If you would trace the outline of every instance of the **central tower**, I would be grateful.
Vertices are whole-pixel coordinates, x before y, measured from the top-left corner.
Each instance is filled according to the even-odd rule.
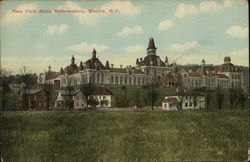
[[[151,38],[150,37],[148,47],[147,49],[147,53],[148,57],[150,55],[156,55],[156,50],[157,48],[155,46],[154,40],[155,39]]]

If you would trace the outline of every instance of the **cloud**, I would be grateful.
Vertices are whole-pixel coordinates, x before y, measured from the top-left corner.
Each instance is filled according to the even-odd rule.
[[[185,17],[189,15],[196,15],[202,13],[211,13],[219,11],[226,7],[227,7],[231,6],[232,2],[228,2],[231,1],[229,0],[223,4],[219,4],[218,1],[214,1],[210,0],[211,1],[202,1],[199,5],[191,4],[180,3],[177,7],[175,12],[174,15],[179,18],[181,18]],[[232,1],[234,0],[231,0]]]
[[[192,42],[187,42],[183,44],[173,44],[172,47],[176,52],[184,54],[189,54],[198,52],[203,46],[198,43],[195,41],[190,41]]]
[[[119,13],[129,16],[134,16],[139,14],[142,8],[141,6],[134,6],[131,2],[126,0],[127,1],[112,1],[108,3],[103,5],[101,8],[102,9],[118,9],[119,11]]]
[[[119,13],[128,16],[134,16],[139,14],[141,10],[142,7],[140,6],[135,6],[129,1],[111,1],[101,6],[100,9],[101,10],[118,9]],[[104,17],[109,14],[92,14],[87,12],[87,13],[80,14],[78,13],[72,13],[73,16],[76,17],[80,24],[84,24],[88,25],[95,24],[99,19]],[[66,1],[63,5],[57,7],[56,9],[71,10],[83,10],[87,11],[89,9],[82,8],[78,3],[70,1]]]
[[[199,13],[199,7],[198,9],[195,5],[191,4],[186,4],[182,3],[178,5],[174,14],[176,17],[180,18],[184,17],[188,15],[194,15],[198,13]]]
[[[233,26],[229,28],[226,33],[231,37],[233,38],[244,39],[248,38],[249,31],[247,30],[249,30],[248,27],[243,28],[239,26]]]
[[[72,13],[70,14],[74,16],[75,17],[76,17],[80,24],[92,24],[96,23],[96,21],[102,16],[99,14],[94,14],[82,13],[84,14],[76,13]],[[61,10],[61,9],[64,10],[86,10],[88,9],[80,8],[82,7],[78,4],[74,2],[70,1],[66,1],[63,5],[57,7],[56,9]]]
[[[3,16],[2,21],[3,24],[13,24],[23,22],[28,19],[34,15],[33,13],[27,13],[26,14],[25,9],[34,10],[38,9],[37,8],[37,5],[33,3],[28,3],[30,4],[24,4],[20,5],[16,8],[14,9],[18,10],[22,10],[24,12],[20,13],[13,13],[12,10],[10,10]]]
[[[47,34],[51,35],[55,34],[56,35],[61,35],[67,31],[68,29],[68,25],[66,24],[63,24],[59,25],[54,25],[48,26],[47,30],[46,31]]]
[[[86,42],[82,42],[82,43],[74,45],[67,47],[67,49],[75,52],[92,52],[93,48],[95,48],[97,52],[100,51],[104,51],[108,49],[109,49],[109,47],[105,45],[97,44],[90,44]]]
[[[140,54],[145,53],[145,49],[146,49],[144,46],[140,45],[135,45],[133,46],[128,46],[125,50],[126,52],[134,54]]]
[[[245,48],[245,49],[234,51],[231,52],[227,55],[230,56],[233,63],[239,65],[243,65],[247,66],[249,65],[248,60],[249,62],[248,56],[249,58],[249,48]]]
[[[138,34],[143,32],[143,28],[140,26],[136,26],[129,28],[130,27],[126,27],[122,29],[122,31],[117,33],[117,36],[127,36],[133,34]]]
[[[159,30],[167,30],[171,28],[174,24],[175,23],[171,20],[167,20],[160,22],[160,23],[158,27]]]
[[[42,49],[47,47],[43,44],[41,43],[40,43],[37,44],[33,46],[37,49]]]

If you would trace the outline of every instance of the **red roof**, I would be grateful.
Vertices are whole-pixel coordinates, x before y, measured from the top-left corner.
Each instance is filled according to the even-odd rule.
[[[179,103],[178,99],[173,97],[170,97],[166,99],[162,102],[176,103]]]
[[[159,56],[155,55],[149,55],[143,58],[145,59],[143,60],[140,62],[139,61],[139,66],[156,66],[165,67],[165,63],[161,60]],[[152,61],[152,65],[151,63]]]
[[[113,93],[111,91],[104,87],[97,87],[99,88],[94,88],[93,92],[92,90],[92,95],[113,95]]]
[[[199,94],[195,94],[191,92],[178,92],[170,94],[167,96],[194,96]]]

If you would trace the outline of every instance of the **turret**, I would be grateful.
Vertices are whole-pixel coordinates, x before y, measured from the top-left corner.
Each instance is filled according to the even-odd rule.
[[[48,71],[49,72],[51,72],[51,66],[49,64]]]
[[[227,64],[227,63],[231,63],[231,58],[229,57],[225,57],[224,59],[224,63]]]
[[[83,64],[81,60],[80,64],[79,68],[80,66],[80,70],[83,70]]]
[[[157,48],[155,46],[154,40],[155,39],[151,38],[150,37],[148,46],[147,51],[147,55],[156,55],[156,50]]]
[[[139,66],[139,59],[137,57],[136,62],[136,66]]]
[[[167,55],[165,58],[165,65],[168,66],[169,66],[168,59]]]
[[[73,55],[72,54],[71,64],[75,64],[75,59]]]
[[[60,73],[63,74],[63,68],[61,66]]]
[[[96,53],[97,53],[95,49],[95,47],[92,52],[92,58],[96,58]]]
[[[110,69],[109,62],[107,59],[105,67],[106,69]]]
[[[204,67],[205,66],[205,62],[204,58],[201,62],[202,67]]]

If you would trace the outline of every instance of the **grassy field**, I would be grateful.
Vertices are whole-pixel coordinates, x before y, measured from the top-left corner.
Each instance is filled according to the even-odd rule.
[[[24,162],[78,162],[82,161],[91,162],[98,162],[129,161],[133,162],[140,161],[204,161],[242,161],[247,159],[248,133],[248,111],[219,111],[215,112],[195,111],[173,112],[111,112],[107,113],[103,112],[27,112],[1,112],[1,156],[5,161]]]

